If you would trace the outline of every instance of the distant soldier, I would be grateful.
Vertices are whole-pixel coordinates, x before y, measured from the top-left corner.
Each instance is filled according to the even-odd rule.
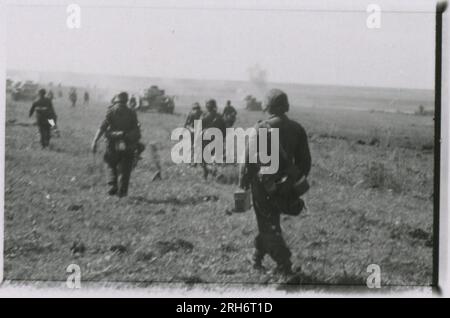
[[[191,142],[192,148],[194,147],[195,135],[194,129],[194,125],[196,120],[201,120],[202,118],[203,112],[199,103],[195,102],[192,106],[192,108],[187,117],[185,122],[184,127],[188,129],[190,133],[191,137]],[[192,149],[192,158],[194,158],[194,149]],[[197,164],[193,162],[193,166],[196,166]]]
[[[280,223],[280,214],[288,209],[300,212],[304,205],[296,194],[294,185],[300,180],[308,176],[311,166],[311,159],[306,132],[300,124],[288,118],[285,113],[290,109],[287,96],[282,90],[274,89],[267,94],[266,109],[270,115],[268,119],[257,124],[256,128],[279,128],[279,135],[280,157],[278,171],[272,175],[260,174],[260,165],[247,163],[242,165],[241,170],[240,187],[244,189],[251,188],[256,219],[259,233],[255,240],[254,268],[263,269],[262,262],[265,255],[269,255],[277,264],[276,271],[284,275],[292,274],[291,253],[283,238]],[[246,152],[247,161],[250,155],[248,146]],[[278,188],[277,184],[283,185]]]
[[[105,118],[97,132],[92,143],[92,150],[95,154],[98,141],[104,134],[107,140],[107,145],[104,159],[108,166],[109,172],[108,184],[110,188],[108,192],[109,195],[117,195],[121,197],[127,196],[130,177],[133,165],[134,156],[136,153],[136,148],[140,138],[141,134],[136,112],[127,107],[128,99],[128,94],[122,91],[117,97],[115,104],[109,107]]]
[[[194,121],[197,120],[201,120],[203,113],[201,109],[200,104],[197,102],[192,105],[192,109],[189,113],[186,119],[186,121],[184,127],[189,129],[189,130],[193,131],[194,127]]]
[[[58,98],[62,98],[63,97],[63,93],[62,90],[58,90]]]
[[[38,99],[33,103],[31,108],[29,112],[29,117],[31,117],[35,111],[36,115],[37,124],[39,129],[40,137],[40,141],[43,149],[49,146],[50,139],[51,135],[50,131],[53,123],[55,127],[57,118],[52,102],[46,95],[45,89],[40,89]]]
[[[216,101],[213,99],[211,99],[206,102],[206,112],[203,114],[202,119],[202,129],[213,128],[211,127],[218,128],[223,134],[223,136],[225,136],[226,126],[225,128],[225,123],[222,116],[218,111]]]
[[[136,168],[138,161],[142,159],[141,155],[144,151],[146,147],[143,143],[139,141],[140,137],[136,142],[134,149],[133,161],[132,168]],[[119,95],[114,95],[112,99],[111,98],[111,103],[108,107],[108,110],[114,107],[115,105],[120,103]],[[128,104],[129,106],[130,104],[131,98]],[[136,109],[134,109],[130,107],[130,109],[134,110]],[[140,124],[138,124],[139,126],[139,130],[140,128]]]
[[[202,127],[203,131],[209,128],[216,128],[220,130],[222,134],[223,138],[225,138],[226,128],[222,115],[218,113],[216,101],[213,99],[211,99],[206,102],[206,111],[202,117]],[[207,169],[207,164],[203,161],[201,165],[203,170],[204,175],[203,176],[206,181],[210,171]],[[203,141],[203,149],[211,142],[209,141]],[[215,171],[213,171],[213,176],[215,175]]]
[[[77,93],[75,88],[72,88],[69,94],[69,99],[71,103],[71,106],[74,107],[76,106],[77,98]]]
[[[237,112],[235,108],[231,105],[231,101],[228,100],[225,107],[223,111],[223,116],[225,123],[226,127],[228,128],[233,126],[236,120],[237,114]]]
[[[89,92],[85,91],[84,96],[84,105],[88,105],[89,103],[90,97]]]

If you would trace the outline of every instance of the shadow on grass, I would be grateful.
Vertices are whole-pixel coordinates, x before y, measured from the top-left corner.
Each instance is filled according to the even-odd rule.
[[[169,197],[160,199],[146,198],[142,196],[133,196],[128,199],[135,204],[171,204],[179,206],[190,205],[197,205],[206,202],[214,202],[218,201],[219,197],[215,195],[204,195],[206,196],[190,197],[184,199],[180,199],[176,197]]]

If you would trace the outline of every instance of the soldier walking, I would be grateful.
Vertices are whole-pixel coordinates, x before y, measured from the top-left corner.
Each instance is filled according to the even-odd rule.
[[[115,104],[109,107],[105,118],[97,132],[92,143],[92,150],[95,154],[98,141],[104,134],[107,140],[107,147],[104,155],[104,159],[107,164],[109,172],[108,181],[109,188],[108,195],[117,195],[121,197],[127,196],[130,177],[133,165],[134,156],[136,153],[136,148],[140,138],[141,134],[137,117],[136,112],[127,107],[128,99],[128,95],[125,91],[117,95]]]
[[[218,111],[217,104],[215,100],[211,99],[206,102],[206,107],[205,105],[206,111],[202,117],[202,129],[213,128],[218,128],[222,133],[225,136],[226,127],[222,116]]]
[[[75,88],[72,88],[69,94],[69,99],[71,103],[71,106],[74,107],[76,106],[77,98],[77,93]]]
[[[237,114],[237,112],[235,108],[231,105],[231,101],[229,100],[228,100],[225,107],[224,108],[223,112],[223,116],[225,123],[226,127],[228,128],[233,126],[236,120]]]
[[[203,131],[209,128],[216,128],[220,130],[225,139],[226,127],[222,115],[218,113],[217,104],[213,98],[207,101],[205,106],[206,110],[202,117],[202,127]],[[205,161],[203,159],[201,165],[203,172],[203,176],[206,181],[210,172]],[[203,141],[203,145],[202,149],[204,149],[211,141]],[[213,177],[216,172],[215,170],[212,171]]]
[[[90,97],[89,92],[85,91],[83,98],[84,96],[84,105],[88,105],[89,103]]]
[[[195,120],[201,120],[203,113],[201,109],[200,104],[197,102],[192,105],[192,109],[189,113],[186,119],[184,127],[189,129],[189,130],[193,131],[194,127],[194,124]]]
[[[51,135],[50,131],[52,126],[48,120],[53,120],[53,124],[56,125],[56,121],[57,117],[51,100],[46,97],[46,89],[40,89],[38,99],[33,103],[29,112],[29,117],[31,117],[35,111],[36,115],[37,124],[39,129],[40,137],[40,141],[43,149],[49,146],[50,139]]]
[[[192,159],[195,159],[194,158],[194,144],[195,138],[194,125],[196,120],[200,120],[202,119],[203,111],[202,111],[199,103],[195,102],[192,106],[192,110],[189,113],[187,117],[185,122],[184,127],[188,129],[190,133],[191,138],[192,152]],[[194,167],[197,165],[193,160],[192,164]]]
[[[311,166],[311,159],[306,132],[300,124],[288,118],[286,114],[289,109],[288,97],[282,90],[274,89],[268,93],[266,101],[266,109],[270,115],[268,119],[257,124],[256,128],[279,128],[279,141],[280,151],[279,170],[273,175],[261,175],[258,164],[248,164],[248,146],[246,152],[247,161],[241,167],[240,188],[245,189],[251,188],[255,213],[259,232],[255,240],[255,252],[253,258],[253,264],[255,269],[263,269],[262,264],[265,255],[269,255],[277,264],[276,272],[286,275],[292,274],[291,253],[283,238],[280,223],[280,214],[287,209],[292,208],[294,202],[300,203],[294,207],[300,211],[303,207],[303,201],[295,196],[293,185],[299,180],[308,176]],[[280,180],[283,176],[287,176],[286,187],[274,192],[269,190],[267,180]]]

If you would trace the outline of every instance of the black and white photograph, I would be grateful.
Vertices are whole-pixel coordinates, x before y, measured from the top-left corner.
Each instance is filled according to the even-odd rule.
[[[50,283],[60,288],[81,290],[89,284],[121,284],[140,289],[162,286],[168,290],[198,290],[204,295],[218,287],[240,291],[272,290],[279,293],[352,288],[369,292],[385,288],[433,290],[439,279],[439,253],[440,187],[441,107],[441,78],[442,20],[446,4],[432,1],[126,1],[24,1],[2,3],[5,30],[4,109],[3,241],[3,279],[8,285]]]

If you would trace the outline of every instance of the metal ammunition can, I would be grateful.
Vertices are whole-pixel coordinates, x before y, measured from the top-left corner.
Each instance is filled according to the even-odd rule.
[[[234,194],[235,208],[235,212],[244,212],[250,209],[251,205],[250,198],[250,192],[241,190],[242,191],[236,191]]]

